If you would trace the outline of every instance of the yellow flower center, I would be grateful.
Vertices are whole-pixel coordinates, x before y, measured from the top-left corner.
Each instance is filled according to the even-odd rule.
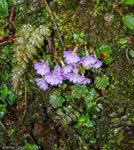
[[[76,55],[76,53],[74,52],[71,53],[72,55]]]
[[[44,68],[46,68],[46,65],[44,64],[41,66]]]
[[[74,76],[79,76],[76,74],[74,74]]]
[[[91,58],[89,57],[91,56],[87,56],[87,59]]]
[[[52,74],[53,78],[57,78],[57,77],[54,73],[53,76]]]

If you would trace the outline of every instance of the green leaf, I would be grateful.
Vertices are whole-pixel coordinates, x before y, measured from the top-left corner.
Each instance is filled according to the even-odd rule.
[[[86,127],[93,127],[94,125],[91,120],[87,120],[87,122],[85,124]]]
[[[68,37],[69,40],[72,40],[73,36],[71,33]]]
[[[12,94],[9,94],[7,98],[7,102],[11,105],[14,104],[16,98],[14,94],[15,93],[10,93]]]
[[[84,127],[78,125],[80,124],[78,122],[74,127],[77,132],[82,135],[86,135],[84,134],[86,133],[88,129]]]
[[[2,90],[2,94],[3,93],[6,98],[8,94],[8,88],[7,87],[3,87],[5,88]]]
[[[82,114],[79,118],[78,116],[77,121],[80,123],[75,125],[77,126],[74,127],[78,127],[78,124],[80,126],[93,127],[94,125],[92,121],[91,122],[90,117],[88,113],[85,115]]]
[[[7,107],[6,109],[7,104],[0,104],[0,119],[4,117],[4,116],[7,112]]]
[[[113,60],[112,56],[107,57],[105,60],[101,61],[104,62],[106,65],[112,62]]]
[[[5,81],[7,81],[9,77],[9,75],[7,74],[3,74],[2,76],[2,80]]]
[[[110,54],[112,54],[113,53],[111,48],[112,47],[106,44],[104,44],[100,46],[99,49],[94,50],[96,51],[97,58],[98,57],[99,58],[101,54],[106,55],[107,58]]]
[[[97,98],[98,94],[95,89],[91,88],[90,88],[88,92],[86,98],[85,96],[85,101],[88,102],[96,98]]]
[[[67,88],[67,84],[65,83],[61,84],[60,84],[57,86],[64,90],[65,89]]]
[[[0,111],[0,119],[4,117],[5,113],[2,111]]]
[[[91,68],[91,71],[95,73],[101,73],[102,69],[103,68]]]
[[[52,55],[48,54],[44,56],[43,57],[44,62],[45,61],[49,58],[51,58],[51,56]]]
[[[90,108],[96,105],[96,100],[94,100],[88,103],[86,103],[87,108]]]
[[[88,43],[85,41],[82,42],[86,45]]]
[[[123,45],[129,42],[128,41],[126,38],[121,38],[119,41],[120,44]]]
[[[7,105],[7,103],[1,104],[0,102],[0,110],[6,107]]]
[[[85,35],[84,31],[83,33],[82,31],[80,34],[80,37],[84,37]]]
[[[120,4],[121,3],[128,4],[134,4],[134,0],[121,0]]]
[[[74,101],[75,99],[72,94],[68,93],[65,95],[66,100],[69,101]]]
[[[6,102],[5,99],[5,97],[3,93],[1,93],[0,96],[0,102],[1,100],[4,104]]]
[[[93,138],[90,138],[90,143],[92,144],[96,143],[97,139]]]
[[[109,86],[109,77],[107,75],[103,75],[100,77],[96,77],[94,82],[97,88],[100,89],[104,90],[107,86],[108,84]]]
[[[8,9],[8,4],[6,0],[0,0],[0,11],[6,11],[7,13]]]
[[[64,101],[66,100],[62,97],[60,96],[55,95],[57,94],[52,94],[49,98],[49,103],[55,108],[62,106]]]
[[[64,118],[65,116],[64,112],[63,114],[63,109],[61,108],[59,108],[56,113],[61,117]]]
[[[93,2],[100,2],[100,0],[93,0]]]
[[[3,55],[0,55],[0,58],[3,59],[6,57],[5,54],[1,54]]]
[[[119,123],[120,122],[120,118],[113,118],[111,121],[114,123]]]
[[[7,47],[3,47],[2,50],[3,53],[8,54],[9,53],[9,49]]]
[[[130,15],[125,15],[127,16],[123,16],[122,19],[122,20],[126,26],[127,27],[132,30],[134,29],[134,17]]]
[[[78,84],[74,85],[70,88],[72,89],[71,92],[74,97],[77,98],[85,97],[87,92],[88,92],[87,86],[85,85],[76,85]]]
[[[79,42],[83,43],[84,42],[82,38],[79,38]]]
[[[25,144],[24,148],[25,146],[25,150],[39,150],[39,146],[34,144],[30,144],[29,143]],[[21,148],[20,150],[22,150]],[[18,150],[19,150],[19,149],[18,148]],[[24,150],[24,149],[23,148],[23,150]]]
[[[8,35],[8,33],[6,33],[4,29],[0,29],[0,34],[4,36],[5,37],[9,36]]]
[[[130,50],[130,53],[131,57],[134,57],[134,50]]]
[[[79,35],[74,33],[73,35],[74,39],[78,39],[79,37]]]
[[[78,55],[80,56],[78,57],[82,57],[86,56],[86,55],[85,51],[83,51],[81,50]]]
[[[109,53],[107,54],[112,54],[112,51],[111,46],[107,45],[108,44],[104,44],[100,46],[99,49],[102,53],[103,50],[103,52],[107,51]]]
[[[85,115],[83,114],[79,117],[77,119],[78,122],[83,123],[87,121],[89,118],[90,120],[90,117],[88,113]]]

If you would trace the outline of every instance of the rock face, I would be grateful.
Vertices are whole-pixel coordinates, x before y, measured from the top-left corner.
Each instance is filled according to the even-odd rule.
[[[27,51],[30,50],[30,54],[35,52],[37,57],[31,56],[25,57],[24,64],[29,63],[25,61],[29,58],[28,57],[32,58],[27,70],[25,70],[26,78],[26,82],[25,84],[22,77],[19,81],[20,87],[18,85],[17,78],[15,78],[18,93],[15,108],[9,107],[10,112],[2,121],[6,125],[8,132],[3,132],[0,126],[0,131],[2,131],[0,139],[4,146],[10,143],[14,145],[17,143],[24,146],[24,138],[31,144],[29,133],[33,136],[36,144],[40,145],[45,150],[56,150],[60,149],[67,150],[82,150],[86,149],[93,150],[130,150],[134,149],[134,89],[134,71],[133,67],[134,63],[134,59],[130,55],[131,43],[121,44],[120,39],[128,37],[133,40],[133,35],[132,31],[126,28],[122,21],[122,16],[119,14],[127,14],[134,13],[133,5],[117,5],[118,1],[116,0],[107,1],[91,0],[53,0],[48,2],[51,9],[65,45],[66,50],[71,50],[80,42],[84,43],[92,53],[98,49],[101,45],[106,44],[111,46],[112,52],[110,55],[113,60],[109,64],[104,63],[102,71],[93,73],[88,70],[85,74],[93,78],[102,76],[106,74],[109,78],[109,84],[107,88],[94,90],[95,86],[93,82],[83,90],[84,96],[78,96],[82,93],[71,92],[72,84],[69,85],[67,90],[58,88],[49,88],[45,93],[35,86],[35,72],[31,67],[37,60],[46,55],[46,49],[43,34],[45,34],[42,23],[44,24],[52,30],[52,34],[49,35],[52,39],[59,54],[63,54],[63,49],[59,40],[57,33],[46,9],[42,2],[37,0],[37,5],[32,5],[32,1],[26,0],[13,1],[15,8],[15,21],[14,28],[16,28],[16,32],[22,25],[30,23],[36,28],[41,31],[39,38],[41,39],[41,43],[38,44],[36,37],[38,33],[29,34],[30,38],[29,45],[26,45],[26,38],[24,41],[22,38],[18,39],[18,48],[24,43],[25,53],[20,48],[20,53],[24,56],[28,55]],[[60,94],[66,99],[62,108],[53,108],[49,100],[49,96],[55,94],[57,101]],[[12,117],[11,116],[16,113],[21,116],[24,109],[24,98],[27,91],[27,99],[28,103],[27,112],[24,120],[23,131],[21,125],[16,116]],[[7,56],[3,60],[0,66],[1,71],[0,76],[2,76],[1,72],[4,73],[8,71],[10,76],[12,62],[11,58]],[[85,89],[92,89],[88,95],[87,101],[92,101],[92,103],[88,103],[88,108],[86,110],[84,98],[87,93]],[[99,58],[104,62],[109,55],[109,52],[103,52]],[[85,128],[83,118],[81,118],[87,116],[88,123]],[[92,124],[90,123],[89,117],[93,116],[95,113]],[[0,44],[0,53],[5,53],[2,50],[2,46]],[[0,41],[2,41],[3,37],[0,32]],[[26,29],[24,36],[27,36],[28,33]],[[33,44],[37,50],[35,51],[31,44]],[[78,123],[78,118],[83,121]],[[3,18],[0,14],[0,22]],[[24,93],[24,89],[27,85],[27,89]],[[97,99],[97,103],[91,100]],[[89,115],[84,114],[88,110]],[[8,44],[7,47],[12,50],[12,49]],[[1,28],[5,25],[2,22]],[[90,109],[92,104],[94,109]],[[80,124],[84,127],[79,128]],[[22,61],[18,62],[23,65]],[[31,132],[28,133],[26,129],[27,129]],[[81,48],[81,56],[83,50]],[[2,84],[5,82],[0,80]],[[11,83],[7,83],[9,87]],[[77,128],[73,127],[77,124]],[[17,56],[20,55],[17,51]],[[6,59],[9,59],[6,64]],[[89,124],[89,129],[86,128]],[[17,57],[15,61],[19,60]],[[10,122],[11,126],[7,124]],[[21,69],[19,65],[18,69]],[[18,140],[21,134],[21,138]],[[22,19],[17,19],[22,17]]]

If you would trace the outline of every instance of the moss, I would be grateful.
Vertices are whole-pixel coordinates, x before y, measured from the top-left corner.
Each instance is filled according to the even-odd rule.
[[[130,47],[130,45],[121,46],[119,43],[120,38],[127,37],[131,37],[132,35],[131,31],[126,28],[122,23],[122,19],[118,12],[113,10],[113,3],[110,1],[101,1],[98,3],[89,0],[85,1],[88,7],[80,5],[78,0],[53,0],[49,4],[65,44],[66,49],[72,50],[76,44],[75,39],[69,40],[68,35],[78,34],[84,31],[85,35],[84,39],[87,43],[88,47],[98,48],[103,44],[110,44],[112,48],[113,52],[112,56],[114,60],[113,63],[107,66],[105,65],[101,74],[107,74],[110,79],[110,85],[107,89],[107,94],[105,97],[98,89],[98,93],[105,98],[99,102],[105,107],[97,114],[95,122],[96,126],[90,130],[84,136],[76,134],[73,128],[75,122],[71,122],[69,126],[65,126],[60,122],[64,121],[59,118],[55,119],[56,110],[51,108],[51,107],[48,103],[48,96],[54,92],[60,94],[62,90],[51,88],[44,93],[44,92],[35,86],[34,78],[34,71],[31,67],[31,64],[36,63],[35,59],[31,61],[31,63],[25,71],[26,76],[28,105],[26,117],[24,123],[32,133],[34,121],[44,128],[39,135],[34,134],[37,143],[42,145],[45,149],[51,149],[51,145],[54,145],[52,149],[99,149],[106,150],[115,149],[120,149],[132,147],[133,133],[132,125],[134,125],[133,99],[134,95],[133,89],[134,81],[134,77],[133,60],[130,59],[131,65],[128,62],[125,49]],[[50,16],[46,9],[41,2],[36,9],[32,7],[32,1],[27,0],[20,4],[16,0],[15,9],[15,15],[16,22],[14,23],[14,27],[17,31],[23,24],[28,22],[32,24],[34,30],[40,26],[40,24],[47,24],[53,31],[51,36],[59,53],[62,54],[63,52],[60,41],[53,24],[50,20]],[[9,140],[7,135],[2,139],[3,143],[7,143],[11,142],[15,145],[17,137],[14,133],[19,133],[18,129],[19,129],[18,125],[13,125],[17,128],[9,128],[8,132],[11,139]],[[76,110],[81,113],[85,111],[83,99],[76,102],[66,102],[64,106],[71,105]],[[18,46],[25,45],[24,34],[22,37],[15,48],[19,47],[19,50],[16,50],[15,59],[19,51],[19,55],[23,56],[27,54],[27,49]],[[21,81],[20,90],[16,104],[18,106],[24,98],[24,83],[22,77]],[[118,9],[120,9],[125,13],[133,12],[131,6],[119,5]],[[111,20],[111,24],[105,24],[105,15],[108,13],[114,15],[114,19]],[[5,24],[6,20],[0,15],[1,28]],[[96,138],[97,142],[94,144],[89,143],[92,137]],[[24,62],[27,63],[27,59],[22,58],[25,60],[20,62],[25,66]],[[42,42],[38,44],[34,42],[36,46],[45,44]],[[21,116],[23,113],[23,109],[19,109],[22,111]],[[4,139],[8,139],[5,142]]]

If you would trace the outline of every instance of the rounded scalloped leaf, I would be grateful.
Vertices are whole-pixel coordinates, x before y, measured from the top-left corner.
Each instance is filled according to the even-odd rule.
[[[94,88],[90,88],[88,92],[86,98],[85,96],[85,101],[88,102],[96,98],[97,98],[98,94],[96,90]]]
[[[94,83],[98,89],[100,89],[104,90],[107,86],[108,84],[109,86],[109,77],[107,75],[103,75],[100,77],[96,77]]]
[[[76,85],[78,84],[74,85],[70,88],[72,89],[71,92],[74,97],[80,99],[78,98],[85,97],[87,92],[88,92],[87,86],[85,85]]]
[[[98,50],[97,48],[96,51],[97,57],[100,57],[100,55],[103,55],[107,58],[111,53],[112,55],[112,50],[110,45],[104,44],[100,46]]]
[[[108,57],[104,60],[101,62],[104,62],[106,65],[112,62],[113,60],[114,59],[110,56]]]
[[[75,100],[74,96],[70,93],[66,93],[65,97],[67,101],[74,101]]]
[[[60,96],[55,95],[57,94],[52,94],[49,98],[49,103],[55,108],[62,106],[63,106],[63,102],[66,100],[62,97]]]
[[[102,51],[107,51],[109,53],[107,54],[112,54],[112,50],[110,45],[104,44],[102,45],[98,48]]]

